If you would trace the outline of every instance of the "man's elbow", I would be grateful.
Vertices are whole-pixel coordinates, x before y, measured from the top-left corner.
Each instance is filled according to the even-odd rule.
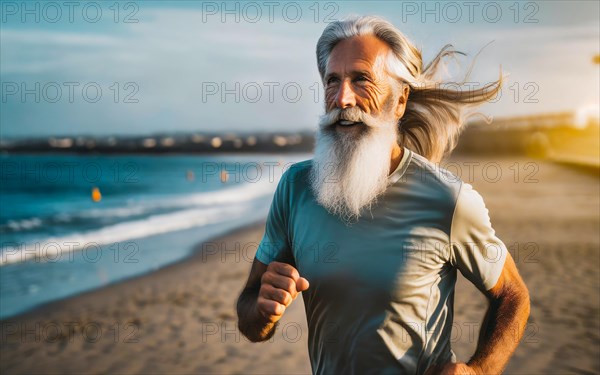
[[[254,343],[264,342],[269,340],[273,335],[275,330],[274,329],[270,331],[266,332],[260,330],[256,330],[251,324],[246,323],[242,323],[242,321],[238,319],[238,329],[242,334],[245,337],[250,341]]]
[[[236,307],[238,319],[237,327],[241,334],[253,343],[268,341],[274,335],[274,330],[267,330],[266,324],[259,319],[256,314],[251,313],[255,307],[254,303],[255,297],[252,293],[248,293],[248,291],[244,291],[239,298]]]
[[[236,308],[238,321],[237,322],[237,327],[240,332],[245,337],[252,342],[261,342],[260,337],[256,333],[251,331],[252,323],[248,320],[250,320],[247,313],[247,303],[244,299],[244,293],[239,297]]]
[[[245,325],[241,323],[239,319],[238,320],[238,329],[242,334],[245,337],[251,342],[256,343],[265,341],[268,340],[264,338],[248,329]]]

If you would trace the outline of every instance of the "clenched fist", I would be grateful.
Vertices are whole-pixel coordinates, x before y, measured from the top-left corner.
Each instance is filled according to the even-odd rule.
[[[279,262],[271,262],[264,273],[261,278],[261,285],[258,296],[257,304],[257,308],[259,312],[264,318],[273,323],[278,321],[282,316],[286,309],[297,296],[301,292],[308,289],[310,283],[305,278],[301,277],[296,269],[292,266],[288,264]]]

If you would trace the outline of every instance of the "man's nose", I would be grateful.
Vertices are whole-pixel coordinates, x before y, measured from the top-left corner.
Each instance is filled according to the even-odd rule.
[[[341,84],[337,94],[336,101],[336,106],[341,109],[354,107],[356,104],[356,100],[355,95],[353,91],[349,82],[344,80]]]

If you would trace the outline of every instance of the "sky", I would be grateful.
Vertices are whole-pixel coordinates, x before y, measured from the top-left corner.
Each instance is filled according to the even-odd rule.
[[[506,82],[499,98],[481,107],[481,111],[493,117],[501,117],[576,110],[600,102],[599,66],[592,61],[599,52],[600,38],[599,1],[507,1],[489,2],[467,1],[446,2],[402,1],[361,2],[271,1],[242,2],[160,1],[1,1],[0,5],[0,137],[71,135],[140,135],[162,133],[215,131],[292,131],[316,129],[318,117],[323,111],[323,93],[316,65],[315,49],[317,41],[327,23],[351,15],[379,15],[393,23],[421,50],[425,65],[448,43],[468,55],[449,62],[448,81],[458,80],[478,55],[469,82],[474,87],[496,80],[502,70]]]

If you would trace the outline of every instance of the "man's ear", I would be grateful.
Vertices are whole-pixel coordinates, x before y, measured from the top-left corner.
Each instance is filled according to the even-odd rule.
[[[395,112],[396,118],[399,119],[403,116],[405,111],[410,91],[410,87],[406,84],[402,86],[402,92],[398,99],[398,100]]]

